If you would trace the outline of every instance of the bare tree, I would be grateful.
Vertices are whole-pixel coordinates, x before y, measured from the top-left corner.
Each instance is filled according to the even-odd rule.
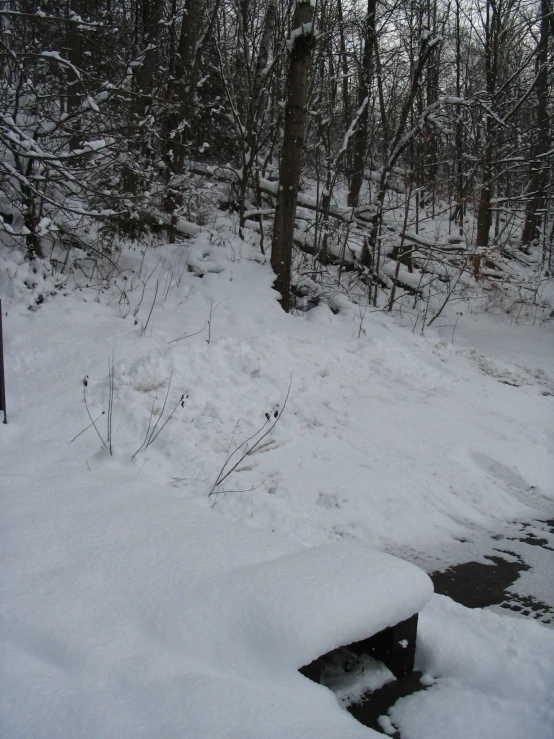
[[[423,74],[430,55],[433,48],[440,42],[440,38],[431,38],[429,31],[424,29],[420,38],[418,56],[413,73],[408,94],[403,104],[391,143],[381,170],[378,186],[377,202],[371,221],[370,237],[365,242],[361,258],[362,264],[369,265],[371,261],[371,253],[377,251],[382,224],[385,196],[388,190],[390,174],[402,154],[407,148],[415,137],[422,129],[439,103],[434,104],[425,110],[411,129],[406,132],[406,126],[417,94],[422,84]]]
[[[123,185],[126,192],[135,195],[139,191],[140,179],[140,170],[134,166],[133,155],[143,148],[145,119],[152,103],[152,93],[154,88],[156,59],[158,55],[158,48],[164,28],[163,21],[165,6],[165,0],[142,0],[143,42],[136,63],[133,63],[133,94],[129,114],[128,138],[131,157],[124,170],[123,179]]]
[[[360,191],[362,183],[366,161],[368,141],[368,127],[370,100],[370,93],[373,76],[373,59],[376,40],[376,0],[368,0],[367,15],[365,22],[364,48],[360,76],[358,95],[358,109],[356,131],[353,142],[353,169],[348,198],[348,205],[355,208],[358,204]]]
[[[549,149],[549,132],[548,100],[549,96],[548,69],[549,16],[552,20],[552,8],[549,0],[541,0],[540,34],[538,44],[536,62],[536,127],[535,140],[531,154],[531,176],[523,230],[521,240],[522,246],[526,247],[539,236],[539,229],[546,204],[546,195],[549,173],[549,163],[547,157]]]
[[[275,287],[281,295],[281,305],[287,313],[290,308],[290,285],[294,226],[298,189],[300,180],[306,109],[307,89],[313,48],[315,43],[314,22],[314,6],[310,0],[304,0],[296,3],[292,32],[288,42],[290,57],[286,86],[287,91],[284,132],[279,171],[279,182],[272,243],[271,264],[276,274]]]

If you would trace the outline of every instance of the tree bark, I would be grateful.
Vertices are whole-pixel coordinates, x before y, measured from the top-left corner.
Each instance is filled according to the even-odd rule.
[[[140,126],[152,101],[152,95],[154,84],[154,76],[157,51],[163,28],[162,22],[165,4],[165,0],[153,0],[153,5],[147,0],[142,0],[144,43],[141,62],[134,69],[134,97],[130,112],[129,133],[129,143],[130,155],[135,154],[140,147],[141,130]],[[139,191],[140,178],[131,161],[124,169],[123,184],[125,191],[131,194],[135,194]]]
[[[178,53],[175,78],[175,95],[176,109],[172,117],[170,125],[170,133],[174,135],[168,142],[168,156],[172,163],[173,173],[181,173],[184,163],[186,148],[186,142],[189,137],[194,113],[196,90],[198,79],[198,69],[199,45],[203,12],[203,5],[202,0],[186,0],[178,47]],[[182,130],[174,131],[179,125]]]
[[[243,145],[242,176],[239,195],[239,234],[242,239],[245,220],[246,202],[246,195],[251,174],[256,165],[256,159],[258,154],[260,127],[262,115],[262,105],[265,98],[264,91],[267,75],[267,64],[269,56],[271,38],[274,31],[277,9],[276,0],[268,0],[261,39],[258,52],[248,108],[245,139]]]
[[[353,169],[351,183],[347,201],[349,206],[354,207],[358,205],[365,166],[367,150],[369,111],[369,99],[371,84],[373,76],[373,54],[375,45],[376,11],[376,0],[368,0],[368,6],[364,44],[364,51],[358,96],[359,109],[363,109],[359,117],[354,142]]]
[[[298,189],[300,180],[308,80],[315,37],[313,30],[314,14],[314,7],[309,0],[303,0],[296,3],[293,26],[293,32],[288,44],[291,50],[287,81],[287,96],[285,112],[285,124],[279,174],[279,185],[272,243],[271,264],[276,274],[275,288],[281,293],[281,305],[287,313],[290,308],[290,288],[294,226]]]
[[[169,243],[175,242],[177,217],[176,211],[182,204],[182,194],[178,186],[170,180],[182,174],[184,169],[188,142],[192,136],[197,104],[196,96],[199,74],[200,57],[205,44],[211,33],[219,5],[219,0],[215,0],[212,8],[207,13],[203,0],[186,0],[180,31],[175,64],[175,78],[170,83],[169,98],[173,108],[167,118],[165,135],[166,141],[165,162],[168,181],[164,201],[164,210],[172,215],[169,233]]]
[[[527,247],[539,236],[543,210],[546,204],[546,191],[548,183],[548,169],[547,162],[541,158],[549,149],[548,87],[548,69],[549,5],[548,0],[541,0],[541,18],[540,35],[537,52],[537,79],[536,90],[537,94],[536,117],[536,124],[537,128],[535,144],[532,153],[532,172],[530,186],[531,197],[527,200],[525,221],[521,241],[522,247]]]
[[[494,167],[493,162],[496,149],[495,141],[496,123],[490,114],[486,113],[485,136],[485,144],[483,160],[483,172],[477,217],[476,247],[487,247],[492,223],[491,198],[492,194],[492,181],[494,173]],[[486,0],[485,19],[483,31],[484,43],[485,68],[487,91],[490,106],[494,109],[498,74],[500,32],[502,27],[501,11],[504,7],[493,0]]]
[[[492,185],[493,170],[492,163],[494,150],[493,137],[493,127],[489,118],[487,119],[486,132],[487,141],[484,155],[483,168],[483,177],[480,192],[480,196],[477,215],[477,224],[476,247],[487,247],[489,242],[490,229],[492,224],[492,214],[491,207]]]
[[[385,160],[380,176],[376,206],[374,214],[371,219],[371,227],[370,238],[365,241],[360,260],[363,265],[367,266],[371,265],[371,257],[372,253],[379,250],[379,238],[382,222],[385,196],[388,189],[388,182],[390,173],[402,153],[411,142],[415,133],[424,122],[424,120],[420,120],[417,127],[413,128],[409,137],[404,135],[405,129],[414,101],[422,83],[423,72],[428,61],[432,49],[436,44],[437,40],[431,40],[428,32],[421,35],[418,59],[413,75],[408,96],[402,108],[399,121],[391,144],[390,151],[386,153]]]
[[[347,128],[351,119],[349,91],[349,80],[348,82],[349,70],[348,60],[344,30],[344,21],[343,17],[342,4],[341,0],[337,0],[337,9],[339,29],[340,47],[340,62],[342,74],[342,91],[343,113],[344,119]],[[348,172],[350,169],[352,158],[352,149],[350,140],[347,145],[346,160],[346,166]]]
[[[176,238],[177,210],[182,203],[182,196],[172,179],[183,171],[186,148],[186,142],[189,137],[194,113],[194,104],[198,74],[196,46],[199,35],[202,16],[202,0],[187,0],[184,7],[177,49],[176,58],[170,62],[174,68],[174,76],[169,83],[169,100],[171,109],[165,123],[165,144],[166,188],[163,204],[164,209],[171,217],[168,239],[170,243],[174,243]]]
[[[81,70],[83,67],[83,33],[77,22],[69,22],[68,59],[72,66],[68,70],[67,99],[67,114],[75,119],[71,121],[72,134],[68,144],[72,150],[79,148],[81,143],[81,133],[79,121],[76,118],[76,114],[82,102],[83,96],[82,81],[74,69]],[[81,17],[85,14],[85,0],[71,0],[71,13],[75,14]]]

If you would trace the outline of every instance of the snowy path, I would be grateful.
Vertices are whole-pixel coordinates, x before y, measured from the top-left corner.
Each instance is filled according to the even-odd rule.
[[[491,587],[491,596],[487,604],[486,586],[474,599],[473,605],[490,605],[492,601],[523,615],[552,624],[554,616],[554,533],[552,522],[548,520],[554,509],[547,504],[540,519],[531,521],[518,520],[500,526],[487,537],[476,543],[480,564],[489,561],[491,572],[482,571],[485,581],[492,577],[502,581]],[[511,324],[494,317],[485,315],[474,316],[468,315],[457,320],[455,344],[466,347],[484,372],[518,389],[537,380],[542,385],[548,415],[554,428],[554,407],[551,384],[548,379],[554,377],[554,335],[551,329],[537,326]],[[460,603],[472,602],[470,590],[471,566],[466,575],[461,567],[449,592],[460,590]],[[443,329],[438,332],[445,336],[450,336],[450,329]],[[468,555],[468,563],[475,557],[473,552]],[[478,576],[475,568],[472,576]],[[498,575],[491,573],[496,568]],[[505,598],[500,596],[505,589]],[[495,559],[496,565],[491,561],[490,557]]]
[[[493,535],[487,544],[492,553],[484,555],[486,563],[470,561],[433,574],[435,592],[447,595],[463,605],[473,608],[500,606],[522,616],[536,619],[545,624],[554,626],[554,584],[551,574],[554,570],[554,521],[537,521],[532,524],[515,524],[508,535]]]

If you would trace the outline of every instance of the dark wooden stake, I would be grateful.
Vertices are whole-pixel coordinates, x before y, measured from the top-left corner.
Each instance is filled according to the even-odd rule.
[[[2,321],[2,303],[0,298],[0,411],[3,411],[4,415],[4,424],[7,424],[7,415],[6,404],[5,385],[4,365],[3,352],[3,344]]]

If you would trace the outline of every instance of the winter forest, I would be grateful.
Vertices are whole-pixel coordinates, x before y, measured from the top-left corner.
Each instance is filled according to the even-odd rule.
[[[269,251],[285,311],[332,291],[343,270],[356,272],[341,284],[357,282],[372,305],[394,309],[406,290],[418,300],[471,288],[471,282],[486,281],[494,295],[543,313],[542,288],[552,269],[552,44],[554,25],[550,0],[535,2],[341,2],[207,2],[203,0],[46,4],[24,2],[5,2],[0,12],[2,81],[1,229],[32,259],[55,253],[63,263],[73,247],[113,259],[114,235],[135,239],[162,232],[170,243],[213,219],[214,207],[236,211],[238,233],[256,231],[262,253]],[[226,196],[214,201],[213,185],[228,182]],[[423,225],[441,222],[441,229],[421,235]],[[518,265],[534,275],[523,287]]]
[[[554,734],[554,6],[552,0],[0,0],[0,730],[1,739],[366,739],[546,739]]]

